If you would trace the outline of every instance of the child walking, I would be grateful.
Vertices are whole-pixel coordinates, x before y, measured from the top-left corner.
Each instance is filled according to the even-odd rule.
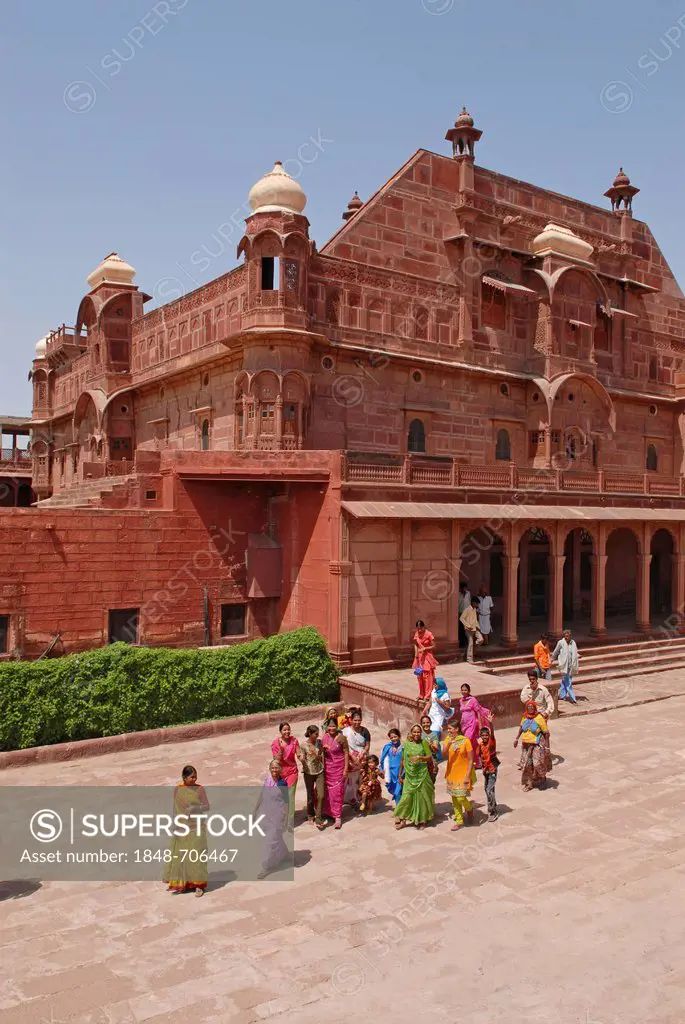
[[[385,744],[381,753],[380,764],[381,772],[386,784],[386,788],[396,807],[402,792],[402,781],[400,776],[402,760],[402,743],[400,730],[392,727],[387,734],[389,742]]]
[[[369,755],[360,774],[360,782],[359,789],[361,801],[360,804],[360,811],[371,813],[376,803],[381,797],[381,775],[379,767],[379,759],[374,755]]]
[[[478,749],[482,766],[484,783],[488,809],[488,820],[493,823],[498,817],[495,789],[498,768],[500,763],[496,750],[496,741],[494,735],[488,727],[482,727],[478,741]]]
[[[308,821],[316,826],[320,831],[326,828],[322,813],[324,797],[324,755],[322,742],[319,738],[319,728],[314,725],[309,725],[305,732],[305,742],[296,752],[298,757],[302,764],[307,797],[307,813]]]
[[[471,824],[473,820],[473,806],[469,798],[473,786],[474,768],[474,752],[471,742],[461,731],[461,723],[459,713],[447,725],[448,737],[442,745],[442,753],[447,762],[446,775],[447,792],[452,798],[455,823],[451,831],[457,831],[466,823]]]

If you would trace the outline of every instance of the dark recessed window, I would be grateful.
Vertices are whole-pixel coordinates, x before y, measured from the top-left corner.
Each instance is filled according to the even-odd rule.
[[[206,387],[209,385],[209,374],[205,374],[203,378],[203,386]]]
[[[261,284],[262,290],[278,290],[279,286],[279,282],[278,278],[279,272],[279,260],[275,257],[263,257],[261,263]]]
[[[221,606],[221,636],[224,637],[245,635],[246,607],[244,604],[225,604]]]
[[[510,393],[508,383],[502,382],[499,387],[500,394],[503,396],[508,397]]]
[[[510,437],[508,431],[505,429],[500,429],[497,434],[495,458],[499,461],[511,461],[511,452]]]
[[[412,380],[416,383],[421,383],[423,380],[423,373],[419,370],[415,370],[412,374]]]
[[[0,615],[0,654],[5,654],[8,652],[9,642],[9,616],[5,615]]]
[[[415,419],[410,424],[408,435],[408,452],[412,453],[425,453],[426,449],[426,440],[424,423],[421,420]]]
[[[139,609],[135,608],[127,609],[113,609],[109,611],[109,643],[121,642],[132,644],[136,643],[138,639],[139,613]]]
[[[210,428],[209,419],[202,420],[201,431],[201,451],[207,451],[210,447]]]
[[[145,495],[146,500],[156,500],[157,496],[157,494],[156,490],[146,490]]]
[[[656,447],[653,445],[649,445],[647,449],[646,460],[646,470],[656,472],[658,469],[658,457]]]

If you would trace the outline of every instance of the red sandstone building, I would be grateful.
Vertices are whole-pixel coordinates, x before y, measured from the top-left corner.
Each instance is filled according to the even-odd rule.
[[[474,165],[474,151],[481,134],[464,110],[448,133],[451,155],[419,150],[364,204],[355,195],[340,229],[320,251],[310,237],[303,190],[279,165],[252,188],[239,267],[190,294],[146,314],[132,268],[112,253],[90,275],[72,327],[60,327],[38,343],[33,368],[33,485],[39,505],[0,512],[0,622],[5,624],[5,655],[36,656],[60,633],[64,649],[84,649],[120,637],[154,645],[214,644],[313,624],[328,637],[331,651],[341,664],[383,664],[407,655],[414,620],[427,620],[443,653],[457,645],[457,581],[489,585],[495,601],[495,624],[504,644],[516,645],[522,626],[586,625],[593,633],[647,631],[685,603],[684,402],[685,300],[646,224],[632,217],[633,187],[622,170],[606,193],[606,209],[573,200]]]

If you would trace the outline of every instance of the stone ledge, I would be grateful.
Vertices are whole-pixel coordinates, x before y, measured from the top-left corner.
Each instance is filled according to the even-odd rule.
[[[220,735],[255,730],[287,719],[293,722],[310,719],[313,724],[320,725],[326,709],[333,706],[339,709],[343,706],[339,700],[328,704],[291,708],[177,726],[30,748],[0,752],[0,770],[42,763],[55,763],[119,752],[130,751],[167,744],[198,740]]]

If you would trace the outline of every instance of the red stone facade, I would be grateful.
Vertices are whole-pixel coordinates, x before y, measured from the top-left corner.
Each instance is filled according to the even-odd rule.
[[[30,510],[0,510],[0,614],[9,629],[5,653],[36,656],[59,631],[64,650],[90,647],[122,633],[117,611],[138,610],[129,631],[141,643],[191,645],[261,635],[310,622],[323,631],[340,663],[381,664],[407,655],[414,619],[425,618],[445,648],[456,645],[457,583],[488,584],[495,598],[495,626],[504,643],[516,644],[521,623],[583,621],[601,636],[616,616],[631,616],[638,631],[680,612],[685,601],[684,376],[685,300],[646,224],[632,217],[633,187],[621,173],[607,193],[612,209],[592,206],[476,166],[473,152],[481,134],[464,111],[448,134],[453,156],[420,150],[366,203],[353,202],[338,233],[317,252],[295,183],[276,168],[258,185],[235,270],[149,314],[128,266],[110,257],[92,275],[73,328],[61,327],[40,344],[33,365],[33,487],[42,502]]]

